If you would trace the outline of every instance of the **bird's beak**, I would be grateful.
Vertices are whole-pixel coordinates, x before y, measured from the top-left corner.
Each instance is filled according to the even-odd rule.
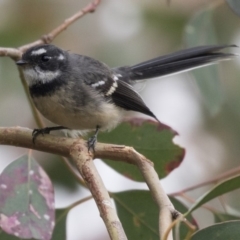
[[[20,61],[19,59],[16,63],[17,65],[22,66],[27,64],[28,62],[22,59]]]

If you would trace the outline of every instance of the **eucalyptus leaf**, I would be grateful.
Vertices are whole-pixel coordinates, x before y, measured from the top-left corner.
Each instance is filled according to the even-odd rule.
[[[238,240],[240,235],[240,221],[227,221],[229,222],[219,223],[200,230],[193,235],[191,239],[192,240],[217,240]]]
[[[222,213],[214,213],[214,217],[215,223],[224,222],[222,221],[236,220],[240,220],[240,217],[235,216],[230,214]]]
[[[128,239],[146,239],[159,240],[158,221],[158,207],[153,201],[149,191],[127,191],[111,195],[115,201],[116,206],[119,217],[124,229]]]
[[[240,176],[238,176],[229,179],[225,181],[220,183],[210,190],[197,200],[193,206],[191,207],[187,213],[188,214],[190,213],[204,204],[213,199],[224,194],[240,188]]]
[[[69,211],[69,209],[57,209],[56,212],[56,223],[52,237],[52,239],[50,240],[66,240],[66,223],[67,215]]]
[[[0,239],[3,240],[20,240],[22,239],[18,239],[20,238],[15,236],[5,233],[7,232],[1,231],[0,232]],[[36,240],[32,238],[31,238],[28,240]]]
[[[159,211],[158,207],[154,201],[149,191],[139,190],[132,191],[128,191],[119,193],[110,194],[115,201],[116,206],[118,214],[128,239],[144,239],[159,240],[159,231],[158,227]],[[175,207],[179,212],[186,212],[187,208],[180,202],[176,199],[171,197],[171,201]],[[183,224],[181,224],[180,229],[180,234],[179,239],[183,239],[187,236],[188,231],[187,227]],[[195,223],[195,221],[190,214],[187,218],[190,222]]]
[[[54,195],[52,183],[47,175],[38,163],[33,159],[27,156],[23,156],[10,164],[4,169],[0,176],[0,225],[2,230],[17,237],[28,239],[32,238],[37,239],[50,240],[55,223],[55,218]]]
[[[149,120],[139,119],[134,119],[131,121],[123,123],[109,133],[103,133],[99,134],[98,140],[102,142],[131,146],[150,160],[154,163],[154,167],[160,177],[164,177],[175,168],[178,167],[184,157],[185,151],[177,145],[173,144],[172,140],[176,133],[172,130],[168,126],[154,122]],[[109,160],[105,160],[105,162],[117,171],[129,178],[139,181],[143,181],[142,175],[137,167],[123,162],[117,162]]]

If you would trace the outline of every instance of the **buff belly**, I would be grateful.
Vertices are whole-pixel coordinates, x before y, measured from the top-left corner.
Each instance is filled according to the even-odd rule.
[[[121,122],[122,118],[122,110],[109,103],[105,103],[101,105],[95,106],[91,106],[92,103],[88,103],[88,106],[84,106],[84,109],[80,107],[76,106],[75,102],[64,100],[64,106],[61,102],[63,101],[56,95],[51,96],[45,96],[33,97],[33,101],[35,105],[42,115],[53,123],[66,127],[70,129],[85,130],[89,130],[94,129],[98,126],[100,126],[101,130],[109,130],[117,126]]]

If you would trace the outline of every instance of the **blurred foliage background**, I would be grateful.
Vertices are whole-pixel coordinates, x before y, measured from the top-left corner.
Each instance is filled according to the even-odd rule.
[[[104,0],[94,14],[89,14],[75,23],[54,40],[54,44],[66,50],[93,57],[106,63],[111,66],[130,65],[184,48],[192,46],[211,44],[235,44],[240,45],[240,18],[232,12],[228,5],[224,1],[212,0],[172,0],[168,5],[166,1],[152,0],[144,1],[130,0]],[[239,125],[240,113],[240,101],[239,58],[231,61],[223,62],[219,65],[150,81],[146,84],[139,84],[138,88],[147,104],[158,117],[162,121],[170,126],[180,134],[173,140],[186,149],[185,158],[180,167],[176,169],[161,182],[168,193],[178,191],[184,188],[210,179],[220,173],[239,166],[240,146],[240,129]],[[35,40],[55,27],[89,2],[84,0],[23,0],[19,1],[9,0],[0,0],[0,47],[16,47]],[[0,60],[0,126],[20,126],[32,128],[36,128],[14,61],[3,56]],[[87,190],[78,185],[58,157],[49,154],[34,152],[34,156],[44,165],[54,181],[56,192],[56,201],[57,207],[63,207],[89,194]],[[92,200],[76,208],[68,217],[68,240],[83,239],[87,240],[96,239],[107,239],[108,236]],[[115,173],[99,160],[95,162],[108,189],[112,191],[117,191],[128,188],[146,188],[145,184],[131,181]],[[217,200],[211,201],[212,205],[219,210],[237,214],[240,208],[238,190]],[[0,146],[0,170],[27,150],[10,147]],[[213,217],[207,210],[197,210],[194,215],[202,228],[213,221]],[[194,199],[202,194],[209,187],[204,187],[188,193],[188,199]],[[83,230],[78,230],[79,223],[83,225]],[[239,53],[239,49],[235,48],[234,52]],[[91,231],[94,225],[95,231]]]

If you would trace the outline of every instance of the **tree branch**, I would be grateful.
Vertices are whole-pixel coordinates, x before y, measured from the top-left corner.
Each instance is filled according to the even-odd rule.
[[[85,144],[81,144],[75,143],[77,144],[72,145],[70,149],[70,155],[73,159],[79,171],[86,183],[91,192],[94,199],[97,205],[101,216],[104,221],[110,236],[112,240],[127,240],[124,230],[120,221],[119,220],[114,207],[112,203],[109,195],[104,185],[100,176],[93,163],[93,155],[88,152],[88,148]]]
[[[34,149],[37,150],[56,154],[67,157],[73,157],[80,173],[86,182],[95,199],[98,204],[106,199],[109,204],[109,196],[103,187],[102,182],[92,162],[92,157],[99,158],[107,158],[118,161],[123,161],[137,166],[141,172],[148,186],[153,197],[159,208],[159,227],[161,240],[172,221],[178,217],[181,214],[175,210],[174,207],[166,194],[162,188],[157,174],[154,169],[152,162],[136,151],[131,147],[108,144],[97,143],[94,156],[90,156],[87,150],[87,143],[82,139],[77,139],[61,137],[58,137],[51,135],[38,136],[34,145],[32,142],[32,130],[26,128],[14,127],[5,127],[7,128],[0,127],[0,144]],[[106,215],[106,206],[98,206],[102,217]],[[104,220],[107,225],[112,226],[112,221],[108,214],[108,219]],[[167,239],[172,239],[172,234],[170,234]],[[101,191],[96,192],[96,188],[101,189]],[[109,214],[112,216],[112,212]]]
[[[173,205],[163,189],[160,183],[159,178],[153,166],[153,163],[146,158],[135,150],[134,148],[125,146],[117,146],[111,145],[111,146],[104,144],[97,144],[96,148],[95,157],[98,158],[104,158],[123,161],[137,166],[141,172],[149,188],[153,198],[157,204],[159,208],[159,231],[160,239],[162,239],[165,233],[172,221],[182,214],[176,211]],[[171,234],[169,234],[167,240],[173,239]]]

